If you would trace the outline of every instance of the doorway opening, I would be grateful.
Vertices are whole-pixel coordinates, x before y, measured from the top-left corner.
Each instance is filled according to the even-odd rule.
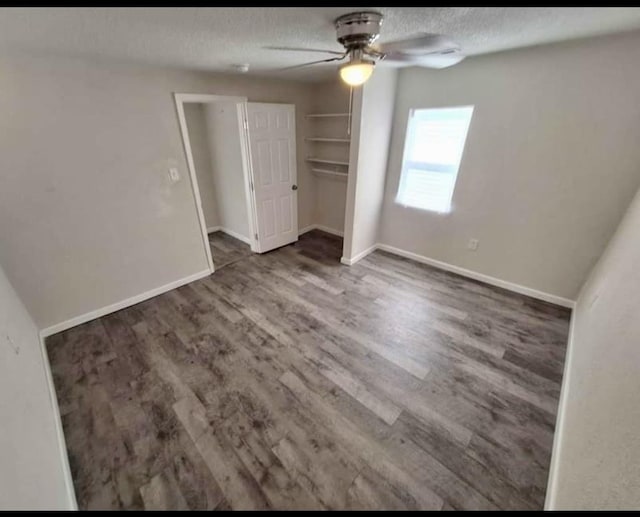
[[[298,236],[295,140],[295,113],[293,105],[257,103],[248,103],[246,97],[188,94],[175,94],[175,101],[205,250],[211,271],[232,263],[254,253],[261,253],[296,241]]]

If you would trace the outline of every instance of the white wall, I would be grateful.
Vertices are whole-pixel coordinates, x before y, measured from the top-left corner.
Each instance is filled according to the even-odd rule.
[[[397,74],[397,70],[378,67],[370,79],[359,90],[354,103],[351,150],[346,207],[346,218],[343,257],[346,263],[356,260],[378,243],[379,222],[383,202],[388,153],[393,117]]]
[[[211,156],[205,111],[205,105],[200,103],[184,103],[184,110],[194,163],[201,200],[203,213],[207,228],[218,227],[220,223],[213,172],[211,162]]]
[[[59,57],[0,57],[0,243],[0,263],[40,329],[48,327],[208,269],[197,219],[172,92],[247,96],[251,101],[295,103],[299,143],[304,139],[311,93],[308,84],[234,75],[215,75]],[[312,223],[313,196],[301,146],[298,150],[299,220],[301,228]],[[167,169],[176,165],[183,177],[178,184],[169,183]]]
[[[315,212],[314,223],[322,227],[340,235],[344,232],[345,220],[346,189],[347,181],[341,177],[319,176],[315,180],[316,185]]]
[[[560,297],[574,300],[588,273],[603,250],[640,183],[640,103],[637,96],[640,89],[640,34],[633,33],[500,53],[468,59],[451,68],[442,70],[410,69],[400,71],[380,239],[385,244]],[[471,104],[475,107],[450,214],[442,215],[396,205],[394,201],[398,184],[409,109]],[[481,241],[477,252],[466,251],[468,239],[477,238]]]
[[[218,207],[219,225],[226,230],[250,239],[250,234],[242,158],[242,152],[239,135],[240,131],[236,103],[232,102],[217,102],[205,105],[205,115],[209,145],[211,169],[213,176],[213,187],[215,191],[215,199]]]
[[[640,318],[640,191],[636,196],[610,243],[581,292],[573,314],[572,329],[567,356],[552,460],[547,503],[548,509],[616,509],[637,510],[640,505]]]
[[[70,478],[66,476],[66,451],[62,446],[56,425],[57,413],[52,397],[50,380],[45,373],[45,364],[37,328],[0,267],[0,499],[0,510],[65,510],[74,509],[75,505]]]

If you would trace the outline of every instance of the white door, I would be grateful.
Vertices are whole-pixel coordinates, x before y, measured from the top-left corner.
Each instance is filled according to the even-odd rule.
[[[258,251],[262,253],[298,240],[297,200],[296,146],[295,137],[295,106],[285,104],[247,103],[247,109],[249,144],[253,176],[253,190],[257,228]]]

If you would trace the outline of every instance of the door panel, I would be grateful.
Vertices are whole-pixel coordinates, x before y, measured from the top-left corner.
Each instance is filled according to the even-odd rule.
[[[278,142],[278,149],[280,178],[280,182],[291,182],[291,172],[289,168],[288,157],[290,153],[289,142],[288,140],[280,139]]]
[[[260,253],[297,241],[298,236],[297,205],[297,191],[292,188],[297,182],[295,143],[295,110],[294,105],[258,103],[247,103],[247,109],[249,144],[254,181],[254,196],[257,215],[257,233]]]
[[[273,167],[271,157],[271,152],[269,142],[265,141],[257,141],[257,174],[258,184],[261,186],[270,186],[272,183],[272,171]]]
[[[292,201],[291,196],[283,197],[280,199],[281,205],[282,223],[283,227],[283,231],[288,232],[293,229],[292,221],[291,219],[292,207],[290,206]]]
[[[270,199],[265,199],[262,203],[262,216],[261,218],[263,222],[263,236],[266,238],[271,238],[276,236],[276,221],[277,217],[274,200]]]

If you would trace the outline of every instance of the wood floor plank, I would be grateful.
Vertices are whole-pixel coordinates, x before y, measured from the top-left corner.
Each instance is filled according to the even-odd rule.
[[[568,330],[570,311],[377,250],[353,267],[341,266],[342,239],[314,230],[290,245],[262,255],[252,254],[248,246],[221,232],[209,236],[216,270],[213,275],[48,338],[46,344],[59,403],[78,504],[81,509],[391,509],[539,509],[543,507]]]
[[[461,449],[458,445],[449,440],[438,430],[405,412],[395,424],[397,432],[392,435],[390,440],[410,440],[453,472],[489,500],[502,509],[534,509],[534,503],[528,500],[527,494],[522,494],[512,484],[508,478],[492,475],[491,470],[484,465],[465,453],[465,449]],[[456,507],[459,502],[452,500],[448,502]]]
[[[185,510],[189,509],[187,504],[180,490],[171,469],[167,468],[152,478],[147,484],[143,485],[140,489],[145,508],[148,510]]]
[[[182,442],[182,450],[174,456],[173,461],[170,466],[179,488],[190,510],[214,510],[225,501],[223,492],[215,480],[199,452],[190,438],[185,437]]]
[[[356,400],[369,409],[388,425],[392,425],[401,413],[402,408],[396,405],[392,402],[379,397],[369,391],[366,385],[361,382],[345,369],[335,362],[327,358],[322,360],[320,372],[324,375]]]
[[[198,425],[206,421],[206,412],[204,408],[199,406],[197,402],[185,398],[182,402],[173,406],[175,410],[213,476],[225,495],[227,501],[233,509],[242,510],[270,509],[270,505],[255,479],[251,476],[227,439],[219,428],[212,427],[207,424]]]
[[[304,449],[289,436],[285,436],[272,449],[274,453],[289,472],[293,473],[300,485],[327,509],[338,509],[346,507],[346,489],[357,475],[357,470],[350,470],[341,465],[337,468],[327,469],[325,462],[321,463],[314,461],[313,457],[306,453]]]
[[[347,494],[347,509],[352,510],[376,511],[382,508],[388,510],[420,510],[419,503],[407,492],[391,485],[375,471],[369,471],[365,473],[360,473],[351,485]]]
[[[311,392],[297,376],[291,372],[286,372],[279,380],[305,405],[311,408],[318,416],[322,425],[333,431],[347,446],[351,450],[359,453],[372,468],[388,479],[398,482],[406,488],[418,502],[421,509],[440,509],[443,502],[437,495],[424,486],[418,486],[413,479],[404,472],[383,449],[374,442],[367,439],[349,419],[342,415]]]
[[[238,412],[223,425],[223,431],[236,452],[253,477],[258,483],[272,507],[287,510],[315,510],[324,508],[320,502],[300,486],[291,472],[286,470],[279,459],[262,439],[255,425],[255,421],[251,420],[242,412]]]

